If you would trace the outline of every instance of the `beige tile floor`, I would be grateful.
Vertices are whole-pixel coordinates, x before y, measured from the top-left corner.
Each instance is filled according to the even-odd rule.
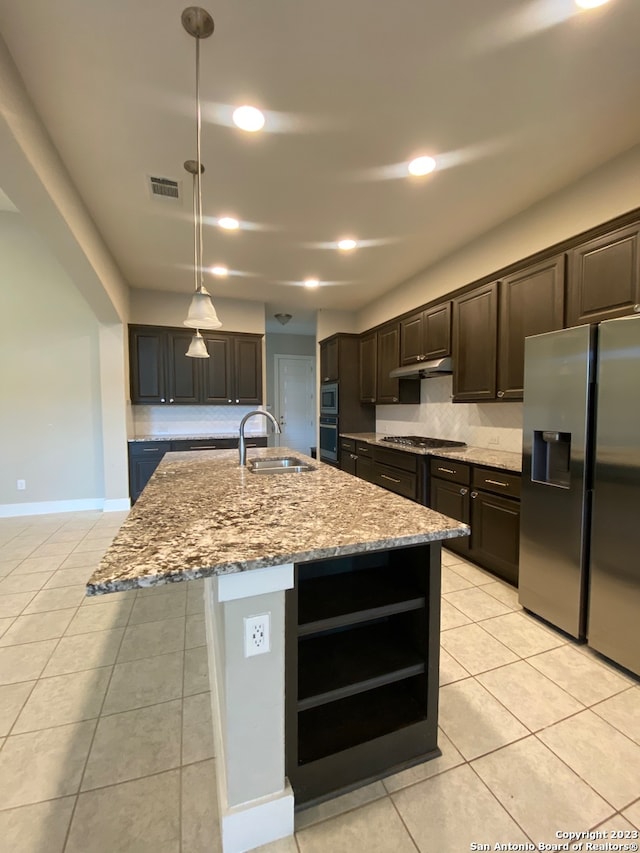
[[[0,850],[14,853],[214,853],[219,850],[214,789],[215,761],[212,745],[201,584],[197,582],[86,599],[82,588],[125,515],[91,512],[0,520]],[[462,853],[480,845],[559,842],[554,833],[602,829],[634,832],[640,829],[640,687],[637,680],[521,611],[514,590],[491,575],[444,552],[440,724],[441,757],[298,814],[296,837],[268,846],[269,853]]]

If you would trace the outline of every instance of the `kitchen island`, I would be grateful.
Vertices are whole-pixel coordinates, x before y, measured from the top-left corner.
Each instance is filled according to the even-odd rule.
[[[205,577],[205,609],[217,763],[219,812],[224,852],[248,850],[293,832],[294,801],[316,801],[438,754],[436,741],[440,584],[440,540],[467,535],[469,527],[306,457],[300,457],[314,469],[303,473],[256,474],[240,467],[234,450],[167,454],[87,586],[90,595]],[[299,455],[282,447],[252,451],[252,459]]]

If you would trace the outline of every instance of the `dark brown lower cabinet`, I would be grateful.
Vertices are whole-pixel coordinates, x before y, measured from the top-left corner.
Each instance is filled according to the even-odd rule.
[[[439,755],[437,734],[440,605],[440,542],[295,565],[295,587],[286,593],[286,772],[294,791],[297,809]]]
[[[450,540],[445,543],[447,548],[476,563],[517,586],[518,581],[520,510],[519,492],[520,480],[519,475],[477,466],[454,463],[446,459],[432,459],[430,467],[431,473],[429,506],[438,512],[471,525],[471,536]]]

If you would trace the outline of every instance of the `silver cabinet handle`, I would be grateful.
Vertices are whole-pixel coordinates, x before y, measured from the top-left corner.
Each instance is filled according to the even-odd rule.
[[[159,448],[143,448],[143,452],[159,453]]]
[[[464,488],[462,488],[459,493],[463,496],[467,494],[468,493],[468,489]]]
[[[228,403],[231,403],[232,401],[232,399],[228,399]]]
[[[503,487],[508,487],[509,484],[498,481],[491,479],[486,478],[483,482],[490,484]]]
[[[497,396],[498,398],[502,398],[505,396],[505,392],[501,390],[497,392]]]
[[[440,467],[436,467],[438,471],[448,473],[454,475],[456,472],[452,469]]]
[[[218,445],[197,445],[195,446],[190,446],[189,450],[199,450],[214,449],[218,449]],[[246,445],[249,446],[251,445]]]
[[[640,303],[634,305],[633,308],[634,313],[640,313]]]
[[[356,460],[358,459],[358,456],[355,454],[351,453],[350,456],[351,459]]]
[[[165,398],[161,398],[160,402],[163,403],[165,403]]]
[[[398,402],[398,398],[397,397],[393,397],[393,402]]]
[[[170,398],[169,401],[171,403],[175,402],[174,401],[174,398]]]
[[[397,484],[401,484],[401,480],[391,477],[385,474],[380,474],[381,478],[388,480]]]
[[[472,491],[470,495],[470,497],[474,499],[477,498],[478,494],[478,492],[476,491]]]
[[[239,399],[236,399],[236,403],[237,405],[240,401]]]

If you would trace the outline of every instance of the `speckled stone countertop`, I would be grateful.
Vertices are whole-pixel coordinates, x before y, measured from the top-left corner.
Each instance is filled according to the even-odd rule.
[[[218,433],[210,435],[189,435],[171,434],[151,435],[139,436],[128,438],[128,442],[166,441],[173,441],[184,440],[188,441],[195,440],[236,439],[238,439],[238,430],[228,433]],[[252,433],[246,432],[245,439],[254,438],[263,438],[267,437],[267,433]]]
[[[89,595],[298,562],[423,543],[467,535],[470,528],[418,504],[283,447],[252,450],[248,458],[296,456],[315,466],[313,471],[297,474],[254,474],[238,465],[238,451],[192,451],[166,454],[86,587]]]
[[[353,439],[368,443],[401,450],[419,455],[437,456],[491,467],[518,473],[522,471],[522,457],[520,453],[487,449],[472,446],[430,449],[410,447],[383,440],[385,433],[340,433],[341,437]]]

